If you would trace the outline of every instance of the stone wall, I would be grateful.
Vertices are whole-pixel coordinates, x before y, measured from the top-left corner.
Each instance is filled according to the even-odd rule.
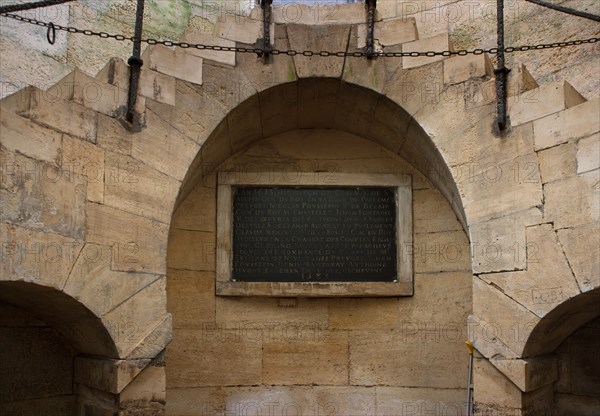
[[[63,337],[49,325],[31,316],[27,311],[0,301],[0,375],[0,413],[8,415],[19,415],[36,416],[46,414],[61,416],[73,416],[76,400],[73,369],[76,352]]]
[[[167,414],[174,416],[187,416],[225,412],[236,414],[292,414],[315,415],[329,414],[365,416],[411,414],[412,409],[438,409],[439,414],[457,414],[463,411],[468,358],[464,342],[467,338],[466,316],[471,312],[471,281],[469,244],[464,231],[448,203],[426,178],[404,160],[375,144],[353,135],[335,130],[307,129],[290,131],[262,141],[227,160],[218,170],[239,172],[250,180],[259,172],[325,171],[335,184],[337,173],[405,173],[413,176],[415,293],[413,297],[370,298],[276,298],[215,296],[216,196],[216,174],[211,172],[188,196],[174,213],[169,240],[168,269],[168,309],[173,315],[173,342],[167,349]]]

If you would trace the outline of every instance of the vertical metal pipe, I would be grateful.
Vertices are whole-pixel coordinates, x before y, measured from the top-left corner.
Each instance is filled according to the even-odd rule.
[[[507,84],[507,75],[509,71],[505,66],[504,39],[504,0],[497,0],[497,55],[498,61],[497,68],[494,70],[496,77],[497,107],[497,125],[499,130],[502,131],[506,129],[507,125],[507,109],[506,98],[507,94],[506,90]]]
[[[143,24],[143,20],[145,0],[138,0],[137,2],[136,17],[132,56],[128,59],[128,63],[130,66],[130,78],[128,102],[126,118],[128,122],[133,123],[134,121],[135,107],[137,99],[137,94],[140,74],[143,63],[140,57],[141,55],[141,44]]]

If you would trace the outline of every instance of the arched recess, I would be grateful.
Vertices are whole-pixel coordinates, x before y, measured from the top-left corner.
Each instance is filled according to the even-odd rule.
[[[464,350],[467,328],[466,319],[471,310],[471,278],[469,247],[464,218],[456,187],[444,160],[429,136],[403,108],[383,95],[366,88],[331,78],[309,78],[276,86],[248,98],[232,109],[208,136],[187,173],[177,200],[169,234],[167,269],[168,309],[173,315],[173,341],[167,349],[167,412],[184,414],[191,409],[222,411],[221,404],[238,413],[257,412],[256,406],[283,406],[300,402],[301,412],[308,412],[307,400],[326,407],[310,411],[331,412],[333,406],[338,406],[339,414],[350,414],[365,406],[365,414],[374,414],[373,383],[390,386],[389,395],[382,398],[397,413],[417,400],[429,400],[434,407],[444,405],[445,412],[457,413],[462,405],[467,357]],[[286,158],[309,159],[321,149],[315,137],[322,138],[323,154],[329,155],[339,148],[344,155],[350,155],[342,145],[374,152],[347,157],[368,158],[376,151],[398,164],[357,168],[360,172],[379,169],[376,173],[392,173],[404,166],[429,192],[423,211],[430,210],[430,217],[440,216],[421,234],[419,243],[431,248],[445,244],[462,248],[462,258],[435,265],[436,255],[419,254],[432,260],[415,279],[417,289],[413,298],[357,299],[327,299],[224,298],[215,296],[215,230],[216,216],[215,171],[247,166],[236,158],[248,152],[267,164],[280,157],[273,165],[283,166]],[[350,369],[350,330],[359,333],[351,348],[357,355]],[[293,323],[310,318],[309,324],[302,323],[299,339],[286,339],[298,329]],[[270,145],[280,139],[288,151],[278,154]],[[312,149],[303,156],[293,154],[289,149],[303,150],[300,142]],[[364,403],[352,402],[352,396],[366,394]],[[351,310],[371,318],[353,319]],[[378,332],[383,341],[368,334],[370,328]],[[335,146],[326,141],[328,134],[335,137]],[[386,351],[375,356],[374,351]],[[277,360],[284,354],[288,359]]]
[[[531,377],[546,377],[551,384],[538,390],[525,394],[523,403],[525,410],[535,411],[540,405],[540,398],[555,415],[596,415],[600,410],[600,380],[598,373],[600,366],[600,359],[597,354],[600,343],[600,287],[569,299],[559,305],[542,318],[534,328],[528,339],[523,352],[524,359],[533,363],[537,359],[547,364],[537,369],[538,374],[533,373]]]
[[[296,81],[277,85],[251,96],[232,109],[211,133],[203,144],[200,151],[191,164],[184,179],[175,206],[175,210],[205,174],[212,171],[230,156],[260,140],[291,130],[310,128],[335,129],[347,132],[374,142],[403,158],[429,179],[432,183],[446,197],[466,232],[467,221],[456,183],[444,158],[432,140],[416,120],[406,110],[384,95],[364,87],[335,78],[301,78]]]

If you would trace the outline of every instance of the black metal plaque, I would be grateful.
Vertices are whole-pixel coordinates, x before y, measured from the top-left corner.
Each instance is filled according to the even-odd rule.
[[[233,262],[232,279],[237,281],[260,282],[356,282],[393,281],[397,278],[396,211],[396,192],[389,188],[333,188],[248,187],[235,189],[233,199]]]

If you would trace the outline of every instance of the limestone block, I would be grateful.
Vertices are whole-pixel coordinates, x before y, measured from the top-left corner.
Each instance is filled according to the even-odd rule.
[[[577,163],[576,158],[576,150],[575,143],[567,143],[562,145],[557,146],[540,151],[538,153],[542,183],[546,183],[565,178],[574,175],[575,173]]]
[[[139,359],[153,359],[166,348],[166,347],[172,340],[172,316],[169,312],[145,337],[128,355],[127,358],[132,360]]]
[[[86,234],[88,242],[104,245],[110,245],[113,249],[113,254],[111,266],[112,270],[142,272],[158,274],[165,274],[166,268],[165,262],[168,226],[159,222],[152,220],[108,206],[91,203],[86,207]]]
[[[125,357],[163,320],[166,313],[166,277],[163,276],[147,286],[108,313],[102,317],[102,321],[114,340],[120,357]]]
[[[235,42],[198,31],[190,29],[187,29],[184,34],[183,40],[191,44],[197,44],[221,46],[223,47],[232,48],[236,46]],[[223,63],[228,65],[235,66],[236,62],[236,53],[232,51],[215,51],[207,49],[203,49],[189,48],[187,53],[194,55],[201,58]]]
[[[267,341],[263,343],[263,383],[275,385],[345,385],[348,381],[348,332],[330,332],[322,339],[316,341],[300,340]]]
[[[554,222],[555,229],[559,229],[599,221],[600,217],[600,189],[598,185],[599,175],[599,171],[597,170],[550,183],[544,186],[546,205],[545,203],[544,219]]]
[[[167,275],[168,281],[167,304],[167,308],[173,315],[173,328],[201,329],[204,324],[215,321],[215,298],[214,294],[215,278],[214,273],[210,272],[203,272],[184,270],[168,269]]]
[[[142,360],[129,360],[131,361],[112,359],[91,357],[87,356],[80,356],[75,358],[74,365],[74,373],[75,382],[102,391],[116,394],[121,392],[131,381],[135,379],[150,362],[150,359]]]
[[[74,102],[68,102],[50,95],[34,94],[31,97],[30,108],[21,113],[21,115],[37,123],[77,137],[82,138],[92,143],[96,142],[97,113],[94,111]]]
[[[146,68],[142,67],[140,74],[138,89],[138,94],[170,105],[175,105],[175,78],[160,73]],[[96,78],[101,81],[114,85],[122,89],[128,89],[129,83],[129,66],[121,59],[114,58],[97,74]]]
[[[179,329],[174,331],[173,342],[167,347],[167,382],[170,388],[186,387],[229,385],[260,384],[262,380],[262,339],[246,336],[244,332],[236,330],[221,330],[217,325],[206,325],[202,330]],[[215,359],[215,357],[227,357],[227,359]]]
[[[512,360],[492,358],[488,361],[499,370],[515,385],[523,392],[528,392],[539,389],[539,388],[555,382],[559,377],[556,357],[551,355],[525,359],[510,359]]]
[[[131,149],[132,137],[137,133],[133,133],[120,122],[116,119],[106,116],[102,114],[98,114],[98,118],[97,145],[102,148],[108,150],[126,155],[131,155]]]
[[[542,204],[542,190],[537,157],[535,153],[530,153],[503,163],[489,163],[482,165],[476,164],[472,172],[463,176],[457,184],[463,200],[464,207],[470,222],[475,223],[488,219],[495,218],[515,212],[523,211]]]
[[[535,145],[536,150],[551,147],[577,138],[584,137],[597,132],[600,130],[600,123],[597,116],[600,112],[600,99],[595,99],[562,111],[565,107],[555,109],[551,112],[561,111],[556,114],[552,114],[534,121],[533,125],[534,129]],[[547,94],[537,94],[536,99],[543,102],[546,106],[554,104],[560,106],[562,102],[561,97],[555,97],[550,94],[548,90],[551,86],[559,90],[560,85],[551,84],[546,87]],[[538,89],[542,91],[543,86]],[[568,84],[565,83],[565,89]]]
[[[521,354],[531,332],[540,319],[539,317],[498,289],[476,277],[473,281],[473,314],[487,332],[481,342],[495,343],[497,339],[516,354]],[[481,348],[476,345],[477,350]]]
[[[63,134],[62,158],[61,165],[63,171],[71,172],[86,178],[87,186],[87,191],[86,196],[89,201],[102,203],[104,199],[105,165],[105,152],[100,147],[79,139],[71,137]]]
[[[329,128],[333,127],[334,121],[334,117],[332,117],[338,104],[338,97],[340,86],[338,80],[320,80],[314,78],[310,79],[301,79],[298,83],[298,128]]]
[[[255,44],[257,40],[263,37],[263,24],[262,19],[254,18],[251,16],[244,16],[232,14],[225,14],[220,16],[216,23],[213,34],[220,38],[247,44]],[[273,28],[274,24],[272,22],[271,27],[271,33],[273,33]]]
[[[528,247],[532,251],[534,243],[529,243],[526,239],[525,227],[542,222],[542,213],[537,207],[527,210],[474,224],[470,228],[472,255],[472,265],[474,274],[518,270],[525,270],[527,266]]]
[[[415,296],[402,298],[398,301],[398,327],[406,333],[418,333],[425,337],[434,337],[428,332],[437,333],[437,338],[449,341],[459,341],[467,339],[467,330],[466,319],[471,309],[471,282],[473,278],[472,274],[468,272],[444,272],[431,274],[417,274],[414,279],[415,291]]]
[[[357,89],[344,82],[340,86],[337,109],[335,113],[335,125],[339,130],[343,130],[364,137],[368,137],[368,132],[373,120],[375,108],[377,104],[378,100],[375,93],[367,89]],[[348,61],[345,65],[349,65]]]
[[[451,50],[452,48],[448,32],[430,37],[417,40],[411,42],[403,43],[402,50],[404,52],[442,51]],[[412,68],[425,65],[445,59],[443,56],[437,56],[433,57],[402,57],[402,67],[406,69]]]
[[[64,287],[63,291],[81,302],[97,316],[101,317],[156,280],[161,276],[152,274],[115,271],[111,270],[111,261],[113,250],[108,246],[86,243],[78,257],[71,271]]]
[[[566,109],[582,104],[585,100],[571,85],[564,81],[560,82],[547,84],[519,95],[508,98],[508,107],[512,125],[515,126],[534,120],[543,118]],[[540,140],[545,140],[541,137],[548,136],[548,122],[540,120],[536,123],[541,131]],[[546,119],[554,119],[561,116],[557,114]],[[538,140],[536,140],[536,148],[542,148],[537,144]],[[534,125],[534,130],[538,130]]]
[[[376,22],[374,28],[374,38],[381,46],[390,46],[414,41],[418,40],[418,36],[415,18],[413,16],[408,18],[404,18],[389,20],[385,20],[380,22]],[[367,29],[367,24],[360,24],[357,28],[358,32],[357,43],[357,48],[362,48],[366,47]]]
[[[470,247],[466,236],[463,230],[462,230],[435,233],[417,233],[414,237],[413,257],[415,273],[430,273],[446,271],[465,271],[470,270]]]
[[[57,165],[60,163],[61,134],[53,130],[41,126],[31,121],[17,115],[12,112],[5,107],[0,109],[0,134],[2,146],[12,152],[18,152],[31,158]]]
[[[510,297],[517,301],[538,316],[542,317],[561,303],[579,294],[579,288],[560,246],[557,237],[550,224],[544,224],[527,228],[527,270],[521,272],[484,274],[479,276],[485,281],[500,289]]]
[[[132,137],[132,156],[136,159],[140,160],[159,171],[164,173],[178,180],[183,179],[191,162],[199,150],[199,145],[195,142],[187,138],[172,127],[151,111],[147,110],[147,127],[141,132]]]
[[[197,108],[193,112],[156,101],[148,98],[146,102],[147,109],[163,121],[174,128],[181,134],[201,145],[209,133],[206,128],[199,119],[200,118],[199,109]]]
[[[463,82],[473,78],[484,78],[490,76],[493,72],[492,64],[487,54],[478,55],[457,56],[444,60],[444,83],[449,84],[454,84]]]
[[[518,387],[514,384],[488,361],[484,358],[475,358],[473,374],[474,392],[474,399],[477,407],[485,408],[490,408],[510,414],[515,414],[516,410],[521,408],[522,394]]]
[[[2,241],[2,255],[0,279],[5,280],[27,281],[55,288],[62,288],[75,261],[83,245],[81,240],[50,233],[31,230],[2,222],[0,226]]]
[[[170,268],[182,270],[215,271],[216,253],[215,249],[216,245],[215,234],[207,232],[175,229],[171,231],[168,248],[168,263]]]
[[[0,191],[0,198],[3,202],[0,218],[4,221],[22,225],[26,227],[80,239],[84,237],[85,204],[86,194],[86,181],[82,176],[24,156],[2,151],[3,164],[2,187]]]
[[[160,45],[155,45],[147,48],[142,56],[142,59],[149,69],[183,80],[197,84],[202,84],[202,69],[203,59],[193,54],[189,53],[186,49],[180,48],[170,48]]]
[[[423,332],[403,329],[396,331],[358,331],[350,333],[350,384],[367,386],[376,385],[390,385],[410,387],[450,388],[466,388],[466,380],[464,373],[469,361],[464,347],[464,339],[447,339],[439,329],[434,327]]]
[[[489,323],[476,319],[472,314],[467,318],[468,324],[468,338],[478,352],[485,357],[493,357],[505,359],[519,359],[521,354],[517,354],[499,339],[498,338],[498,327],[496,323]]]
[[[395,329],[398,316],[398,299],[393,298],[385,299],[370,299],[341,299],[331,300],[329,306],[330,324],[331,328],[355,330],[364,329]]]
[[[438,62],[430,65],[420,66],[396,72],[386,84],[383,92],[389,98],[400,106],[409,114],[413,115],[428,104],[437,106],[442,99],[441,95],[441,91],[443,87],[443,62]],[[435,115],[439,119],[439,114]],[[410,58],[413,59],[421,59],[419,58]],[[454,106],[456,110],[456,102]]]
[[[349,34],[350,27],[339,25],[306,26],[302,25],[291,24],[287,26],[290,48],[299,51],[309,50],[316,51],[324,50],[331,51],[347,51]],[[316,77],[330,77],[337,78],[341,77],[345,59],[342,57],[334,57],[324,58],[316,56],[314,57],[304,57],[296,54],[294,61],[296,68],[296,73],[299,78]]]
[[[260,107],[260,112],[263,134],[266,138],[289,130],[297,129],[298,124],[298,92],[296,84],[290,84],[260,92],[258,96]]]
[[[273,4],[273,18],[275,23],[282,24],[322,25],[345,24],[352,24],[361,23],[366,20],[365,6],[359,3],[347,4],[323,3],[306,4],[298,3]]]
[[[577,153],[576,157],[577,161],[577,172],[578,174],[600,168],[600,134],[594,134],[593,136],[580,140],[577,144]]]
[[[175,199],[179,188],[180,182],[166,175],[131,157],[107,151],[106,155],[105,194],[104,201],[106,205],[165,223],[169,223],[172,213],[172,203]]]
[[[244,150],[263,137],[262,126],[260,116],[260,110],[258,98],[256,95],[249,98],[238,105],[235,110],[229,113],[226,118],[228,125],[232,150],[235,154],[239,151]]]
[[[455,214],[449,206],[447,201],[441,193],[435,189],[413,190],[413,225],[415,233],[425,233],[462,230],[462,227]]]
[[[304,299],[300,298],[291,300],[270,298],[270,299],[249,297],[217,297],[216,302],[216,322],[226,327],[237,328],[246,328],[250,331],[254,329],[261,332],[265,340],[279,341],[288,340],[314,340],[321,337],[321,332],[328,329],[329,314],[327,301],[323,299]]]
[[[595,223],[579,227],[567,228],[558,231],[558,238],[579,285],[581,292],[585,292],[600,287],[600,253],[593,248],[600,247],[600,227],[598,223]]]
[[[203,186],[200,184],[194,188],[186,198],[176,209],[171,222],[171,227],[181,229],[212,232],[216,232],[216,189],[211,187]]]
[[[132,412],[143,410],[150,412],[154,409],[160,409],[165,402],[166,398],[166,382],[164,358],[158,357],[156,360],[144,368],[142,372],[123,390],[120,396],[121,407],[127,408],[131,406]]]
[[[119,86],[110,84],[89,76],[79,70],[74,70],[55,85],[49,88],[47,94],[66,101],[73,101],[86,107],[109,116],[125,115],[128,98],[128,91],[125,89],[127,85],[123,85]],[[137,103],[137,110],[143,113],[143,99]]]
[[[395,153],[399,151],[408,138],[406,132],[408,124],[410,121],[410,116],[393,102],[389,100],[380,99],[377,103],[375,107],[371,123],[368,127],[369,136],[377,143]],[[396,120],[391,123],[390,120]]]
[[[442,389],[420,388],[390,387],[376,387],[376,397],[377,403],[375,416],[418,415],[426,415],[430,414],[443,415],[460,415],[464,413],[465,401],[465,393],[463,389]]]

